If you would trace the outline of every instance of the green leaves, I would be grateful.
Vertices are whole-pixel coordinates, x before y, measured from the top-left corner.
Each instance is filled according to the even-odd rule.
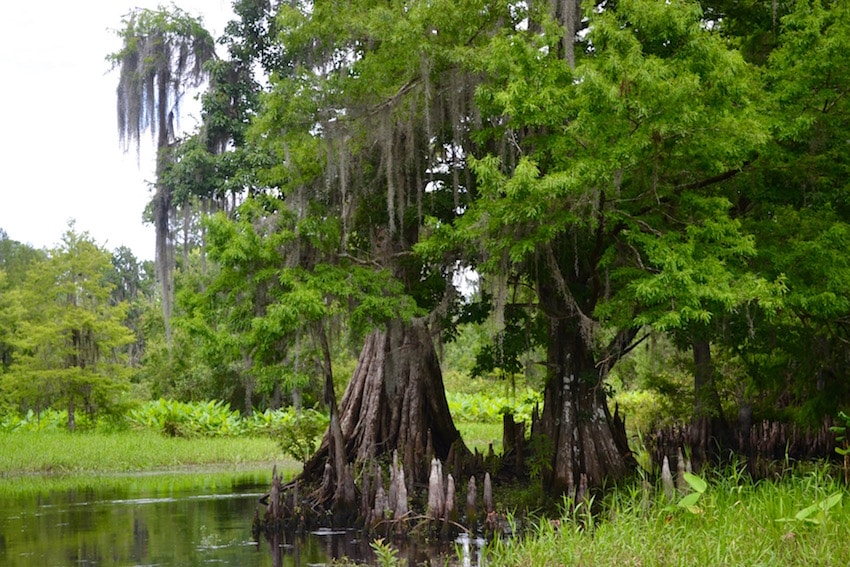
[[[638,307],[637,324],[650,324],[660,330],[680,329],[691,323],[708,324],[716,317],[749,304],[767,306],[774,310],[782,298],[785,289],[781,282],[769,282],[750,271],[748,261],[756,255],[755,239],[743,231],[740,222],[727,216],[730,204],[722,198],[707,198],[694,194],[682,194],[679,213],[683,230],[654,234],[641,230],[641,225],[629,223],[635,228],[624,232],[623,237],[639,255],[637,260],[645,269],[636,273],[632,268],[614,268],[611,273],[615,280],[623,279],[629,281],[622,293],[597,309],[600,316],[612,316],[627,303]]]
[[[188,403],[173,400],[159,399],[145,404],[130,411],[126,419],[133,427],[152,430],[171,437],[224,437],[269,436],[277,439],[285,453],[304,462],[315,452],[317,443],[327,426],[329,417],[311,408],[298,411],[291,407],[273,411],[256,412],[250,417],[242,417],[238,411],[231,410],[229,404],[218,400]]]
[[[782,518],[775,520],[778,522],[802,522],[815,525],[823,524],[826,520],[830,510],[839,504],[843,497],[843,492],[836,492],[820,501],[801,509],[795,514],[793,518]]]
[[[760,94],[757,72],[721,39],[704,28],[700,6],[690,2],[657,3],[633,0],[591,15],[588,39],[593,48],[571,73],[562,61],[536,49],[533,39],[519,35],[494,40],[494,53],[510,53],[513,66],[493,61],[489,68],[505,75],[503,89],[498,81],[481,88],[482,102],[515,132],[529,132],[515,141],[521,150],[513,165],[491,155],[469,160],[478,180],[481,196],[458,222],[460,239],[483,250],[483,271],[525,270],[532,264],[541,278],[540,259],[549,246],[561,261],[560,274],[572,291],[592,294],[585,299],[598,318],[617,326],[654,325],[661,329],[680,329],[691,322],[708,323],[720,313],[751,303],[776,304],[783,289],[751,273],[747,264],[755,255],[755,240],[730,213],[733,205],[714,188],[734,176],[768,140],[767,122],[755,110]],[[559,104],[542,104],[556,93]]]
[[[123,302],[113,303],[111,295],[113,286],[108,279],[113,269],[110,254],[96,245],[86,233],[78,234],[71,223],[60,245],[52,250],[46,259],[31,264],[24,281],[15,295],[19,308],[16,315],[17,322],[10,340],[16,349],[10,371],[3,376],[2,386],[9,398],[26,408],[66,404],[69,410],[69,424],[73,423],[73,410],[75,403],[106,411],[120,402],[131,372],[124,364],[126,356],[121,348],[135,340],[132,333],[124,324],[128,305]]]
[[[531,390],[527,390],[510,397],[493,395],[488,393],[468,394],[447,392],[446,396],[453,419],[464,422],[485,423],[496,423],[501,420],[503,414],[508,413],[512,414],[517,422],[523,422],[530,423],[534,407],[542,403],[542,394]]]
[[[127,414],[127,420],[134,426],[153,430],[168,436],[192,437],[199,436],[217,437],[242,435],[246,430],[238,411],[231,411],[229,404],[215,400],[206,402],[186,403],[173,400],[159,399],[132,410]]]
[[[702,513],[702,509],[697,505],[703,495],[707,489],[707,484],[705,480],[698,476],[688,472],[684,472],[684,479],[692,491],[684,496],[677,502],[677,506],[693,514],[698,514]]]

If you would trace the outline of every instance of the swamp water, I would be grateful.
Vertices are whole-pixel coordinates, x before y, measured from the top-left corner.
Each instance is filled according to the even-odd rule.
[[[252,539],[251,526],[258,499],[268,488],[271,479],[268,471],[245,472],[179,473],[48,479],[33,477],[0,480],[0,565],[10,567],[117,566],[286,566],[301,567],[330,564],[332,560],[346,557],[359,563],[372,563],[374,559],[368,540],[351,530],[322,530],[302,536],[285,536],[273,544],[261,537],[259,542]],[[473,567],[480,564],[480,541],[461,541],[454,547],[407,546],[399,551],[399,556],[409,564],[458,565]]]

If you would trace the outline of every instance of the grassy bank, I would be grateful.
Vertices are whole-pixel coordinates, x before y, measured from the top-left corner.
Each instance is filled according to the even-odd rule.
[[[850,502],[845,488],[828,475],[820,471],[775,482],[753,482],[735,473],[710,480],[706,489],[691,506],[679,505],[680,496],[671,501],[655,492],[649,493],[639,486],[612,491],[605,499],[598,515],[590,517],[579,509],[556,520],[534,521],[526,537],[494,542],[487,550],[487,566],[588,565],[639,565],[644,566],[691,565],[846,565],[850,552]]]
[[[120,473],[85,473],[65,475],[22,475],[0,478],[0,499],[33,497],[55,493],[66,493],[70,491],[85,495],[92,492],[100,494],[99,498],[130,498],[142,495],[148,497],[165,496],[188,491],[213,493],[241,490],[246,486],[256,487],[257,492],[265,492],[270,484],[272,475],[271,464],[245,464],[234,467],[222,468],[175,469],[155,471]],[[285,474],[285,478],[290,478],[300,471],[296,470],[289,474]]]
[[[66,474],[132,472],[197,467],[258,465],[276,462],[287,468],[299,468],[298,463],[283,455],[279,446],[273,439],[260,437],[226,438],[172,438],[150,431],[130,431],[109,433],[89,432],[71,434],[63,431],[44,431],[40,432],[24,432],[0,433],[0,477],[41,473]]]
[[[168,437],[151,430],[131,430],[115,432],[94,431],[71,433],[57,428],[57,430],[0,432],[0,477],[37,474],[122,473],[198,467],[251,467],[273,463],[288,471],[300,470],[300,463],[283,453],[279,443],[269,437],[198,437],[194,438]],[[498,451],[501,446],[501,426],[496,424],[458,423],[469,447],[485,452],[491,442]]]

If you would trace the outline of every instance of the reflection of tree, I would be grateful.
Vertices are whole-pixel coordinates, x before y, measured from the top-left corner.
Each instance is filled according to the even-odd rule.
[[[133,557],[144,557],[147,555],[149,539],[147,524],[140,519],[134,517],[133,526],[133,540],[132,553]]]
[[[68,488],[50,489],[50,480],[42,493],[29,488],[16,495],[5,491],[0,506],[0,565],[11,567],[38,565],[108,564],[144,564],[189,565],[212,559],[235,565],[246,563],[244,555],[253,551],[243,544],[245,537],[241,528],[244,518],[250,518],[256,504],[255,496],[234,497],[231,491],[246,489],[233,486],[240,477],[225,475],[199,477],[192,475],[166,475],[156,479],[133,477],[118,479],[97,479]],[[207,549],[198,549],[204,535],[220,544]],[[312,562],[322,562],[321,549],[308,559]],[[225,493],[221,499],[212,498],[211,491]],[[260,482],[256,474],[253,487]]]

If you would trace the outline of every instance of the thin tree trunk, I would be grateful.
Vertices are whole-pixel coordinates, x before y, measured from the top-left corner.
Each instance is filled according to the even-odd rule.
[[[207,271],[207,264],[206,260],[207,248],[207,244],[206,223],[202,222],[200,224],[201,235],[200,236],[201,240],[200,245],[200,266],[202,275],[206,277]],[[202,205],[202,217],[206,217],[210,212],[210,199],[204,196],[201,201]],[[201,278],[201,282],[205,281],[205,278]],[[202,289],[206,287],[202,282]]]
[[[253,358],[245,351],[243,351],[243,356],[241,373],[242,377],[242,382],[244,389],[244,407],[245,415],[249,417],[253,415],[253,398],[256,382],[256,378],[252,375],[251,370],[253,366]]]
[[[68,425],[69,431],[74,432],[76,427],[75,414],[75,402],[73,396],[69,399],[68,406]]]
[[[722,409],[714,377],[714,370],[709,341],[695,338],[692,342],[692,348],[694,364],[694,417],[698,419],[705,417],[722,417]]]
[[[170,351],[171,339],[172,290],[170,277],[168,246],[169,218],[171,206],[171,195],[169,190],[162,182],[162,178],[168,158],[169,135],[167,111],[168,97],[168,77],[158,76],[158,102],[157,106],[158,134],[156,166],[156,192],[154,200],[155,252],[155,266],[160,285],[162,295],[161,299],[167,345]]]
[[[322,323],[318,323],[316,332],[322,350],[322,369],[324,377],[324,399],[330,413],[331,419],[330,428],[334,444],[334,468],[338,479],[341,478],[346,462],[341,428],[339,424],[339,410],[337,404],[333,376],[331,351],[326,331]]]
[[[723,413],[722,406],[715,379],[715,370],[711,354],[710,341],[700,338],[693,338],[692,343],[692,349],[694,364],[694,406],[693,421],[691,427],[693,431],[692,438],[700,441],[692,449],[703,460],[707,459],[713,454],[717,455],[717,449],[732,449],[734,441],[732,433]]]
[[[188,199],[183,206],[183,244],[182,248],[183,262],[183,270],[188,269],[189,261],[189,241],[191,214],[191,205]]]

